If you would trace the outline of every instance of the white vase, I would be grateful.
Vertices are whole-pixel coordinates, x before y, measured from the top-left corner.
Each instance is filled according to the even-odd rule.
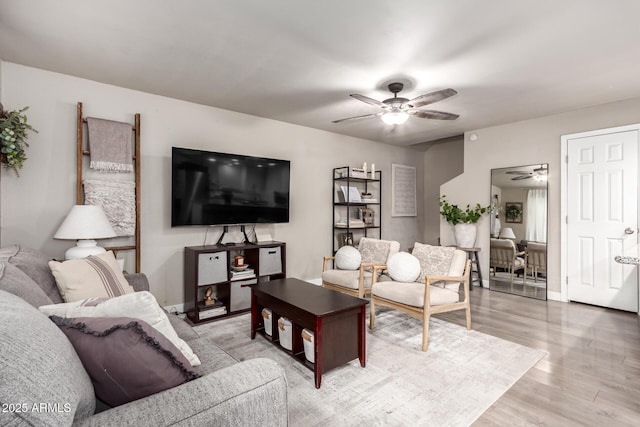
[[[477,231],[476,224],[468,223],[459,223],[454,226],[454,234],[457,246],[464,248],[470,248],[474,247],[476,239]]]

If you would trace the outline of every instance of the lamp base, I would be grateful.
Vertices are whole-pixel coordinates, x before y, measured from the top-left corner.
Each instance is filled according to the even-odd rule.
[[[65,253],[65,258],[66,260],[86,258],[86,257],[106,252],[104,248],[97,246],[97,242],[94,240],[87,240],[83,239],[77,241],[76,246],[68,249]]]

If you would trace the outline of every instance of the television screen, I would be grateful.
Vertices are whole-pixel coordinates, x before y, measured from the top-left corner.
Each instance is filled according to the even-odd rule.
[[[199,225],[221,225],[289,222],[290,161],[172,147],[172,207],[171,220],[172,226]]]

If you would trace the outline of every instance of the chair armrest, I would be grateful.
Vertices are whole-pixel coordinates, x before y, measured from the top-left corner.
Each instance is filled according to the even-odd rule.
[[[125,278],[134,289],[136,292],[145,291],[149,291],[149,282],[147,276],[143,273],[133,273],[129,274],[124,274]]]
[[[333,256],[324,256],[323,259],[323,272],[327,270],[326,269],[328,261],[335,261],[335,257]]]
[[[177,387],[116,407],[81,420],[75,425],[86,426],[121,425],[149,425],[158,426],[181,425],[230,425],[286,426],[288,422],[287,387],[284,371],[276,362],[268,359],[254,359],[227,367]]]
[[[425,283],[429,284],[431,282],[440,281],[461,282],[465,280],[465,277],[461,276],[425,276]]]

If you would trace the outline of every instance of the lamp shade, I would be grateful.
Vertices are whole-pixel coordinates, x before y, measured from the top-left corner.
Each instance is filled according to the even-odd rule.
[[[74,205],[53,237],[56,239],[76,240],[99,239],[117,237],[101,206],[93,205]]]
[[[504,228],[500,231],[499,238],[506,239],[516,239],[516,237],[512,229],[512,228],[507,227],[505,228]]]

